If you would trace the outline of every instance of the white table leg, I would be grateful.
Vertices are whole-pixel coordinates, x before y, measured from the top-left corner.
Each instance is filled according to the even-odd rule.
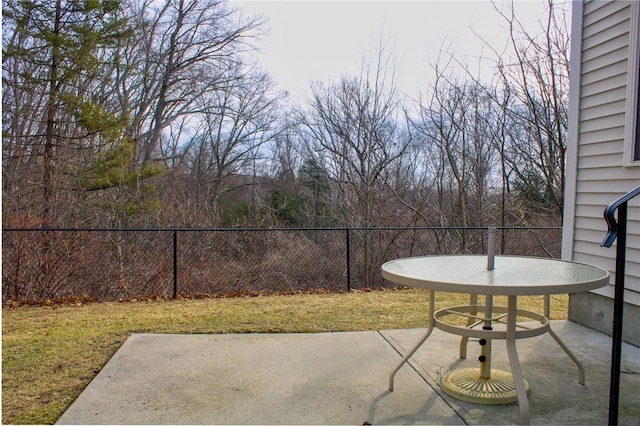
[[[467,336],[462,336],[460,343],[459,352],[459,359],[466,359],[467,355],[467,348],[469,337]],[[477,305],[477,294],[470,294],[470,305],[473,306]],[[466,324],[467,328],[471,327],[474,324],[475,320],[469,317]],[[469,314],[474,315],[477,313],[473,311]]]
[[[576,365],[578,369],[578,382],[583,385],[585,384],[585,370],[583,365],[564,343],[561,340],[551,328],[549,324],[549,333],[557,343],[572,360]],[[545,295],[544,305],[545,317],[550,318],[550,295]]]
[[[506,345],[519,404],[520,414],[520,424],[524,424],[528,425],[530,421],[529,410],[529,404],[525,384],[520,365],[516,348],[516,338],[517,296],[510,296],[508,298],[508,304],[507,308],[508,312],[507,318]]]
[[[394,387],[394,379],[396,374],[400,369],[411,357],[417,350],[428,338],[432,332],[434,327],[435,297],[434,290],[429,290],[429,321],[426,333],[424,335],[408,353],[404,356],[402,360],[394,369],[390,374],[389,381],[389,391],[393,391]]]

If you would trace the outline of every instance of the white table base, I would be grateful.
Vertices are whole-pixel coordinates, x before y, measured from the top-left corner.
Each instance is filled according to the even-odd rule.
[[[479,369],[468,369],[456,370],[447,374],[441,385],[444,392],[452,396],[469,402],[491,404],[509,403],[518,401],[520,412],[520,424],[529,424],[528,384],[523,377],[516,347],[516,339],[537,336],[548,332],[578,367],[578,383],[585,384],[585,373],[583,365],[553,331],[549,325],[550,305],[550,296],[544,295],[544,315],[517,309],[517,296],[509,295],[507,301],[507,307],[492,307],[492,297],[487,297],[485,306],[477,305],[477,295],[471,295],[471,305],[447,308],[435,312],[435,290],[429,290],[429,322],[425,334],[403,358],[390,374],[389,381],[389,390],[393,392],[395,375],[399,370],[427,340],[435,327],[449,333],[463,336],[460,345],[460,358],[466,358],[468,338],[473,337],[486,341],[482,346],[481,365]],[[511,373],[500,370],[491,370],[491,339],[505,339],[511,369]],[[439,319],[454,314],[468,317],[467,325],[463,327],[447,324]],[[517,324],[517,316],[522,316],[541,322],[527,329]],[[493,323],[505,325],[504,330],[493,330]],[[509,383],[506,395],[504,383]],[[483,329],[474,328],[483,323]],[[484,316],[477,315],[484,310]]]

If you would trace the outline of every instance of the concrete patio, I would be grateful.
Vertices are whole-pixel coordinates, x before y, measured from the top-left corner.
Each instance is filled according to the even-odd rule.
[[[420,329],[359,332],[300,334],[163,335],[136,334],[131,336],[59,420],[58,424],[461,424],[513,424],[519,421],[518,403],[503,405],[484,405],[468,403],[449,397],[439,389],[439,379],[452,368],[478,366],[479,344],[470,340],[467,360],[458,360],[459,337],[435,330],[428,341],[398,373],[393,393],[387,390],[389,372],[425,331]],[[518,341],[518,351],[524,374],[531,387],[529,398],[532,424],[559,424],[602,425],[608,422],[608,410],[611,338],[568,321],[554,321],[551,326],[586,367],[586,386],[578,384],[576,366],[548,334]],[[640,349],[624,343],[620,394],[619,425],[640,425]],[[494,341],[492,367],[509,370],[504,342]]]

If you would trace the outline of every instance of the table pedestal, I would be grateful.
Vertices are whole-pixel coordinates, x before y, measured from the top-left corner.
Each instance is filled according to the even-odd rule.
[[[487,295],[485,305],[478,305],[476,295],[471,295],[470,305],[442,309],[434,313],[435,327],[442,329],[452,334],[457,334],[463,336],[460,349],[460,358],[466,358],[466,346],[470,336],[479,338],[481,353],[479,357],[480,367],[454,370],[445,375],[441,383],[442,391],[455,398],[472,403],[491,404],[508,404],[518,401],[518,394],[513,374],[507,371],[491,369],[491,344],[493,338],[507,339],[505,327],[509,321],[507,313],[508,307],[493,307],[493,298]],[[517,338],[525,337],[520,334],[525,331],[528,337],[542,334],[548,331],[548,317],[534,312],[522,310],[517,310],[519,317],[524,317],[537,322],[538,324],[515,332]],[[467,318],[467,324],[463,326],[452,325],[442,320],[449,316]],[[529,384],[523,378],[523,383],[526,394],[529,395]],[[513,326],[518,327],[515,318],[513,318]]]
[[[481,368],[465,368],[452,371],[445,375],[441,383],[441,387],[444,392],[453,397],[461,400],[473,403],[490,404],[507,404],[519,401],[514,380],[513,375],[509,372],[502,370],[491,370],[490,377],[486,378],[481,377]],[[529,384],[525,381],[525,386],[527,394],[529,393]]]
[[[493,306],[489,297],[487,305],[472,305],[452,307],[435,311],[435,292],[430,289],[429,302],[429,323],[425,334],[403,358],[389,376],[389,390],[393,391],[395,375],[399,370],[428,338],[435,327],[451,334],[463,336],[460,347],[460,358],[466,358],[466,346],[469,338],[478,338],[482,348],[481,364],[480,368],[454,370],[446,375],[441,384],[443,391],[453,397],[469,402],[488,404],[504,404],[518,401],[520,411],[520,424],[529,424],[529,405],[528,401],[529,385],[523,378],[515,344],[517,339],[534,337],[548,332],[574,362],[578,368],[578,382],[584,385],[584,367],[551,329],[549,324],[550,298],[546,294],[544,298],[544,315],[517,308],[517,297],[509,295],[507,307]],[[491,343],[493,339],[505,340],[511,368],[511,372],[491,369]],[[453,315],[467,318],[467,326],[453,325],[443,321],[444,317]],[[534,321],[526,325],[517,323],[519,317]],[[482,323],[482,329],[475,328]],[[471,302],[477,302],[475,296]]]

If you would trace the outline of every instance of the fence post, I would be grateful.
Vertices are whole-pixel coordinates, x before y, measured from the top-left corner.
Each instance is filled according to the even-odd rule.
[[[173,299],[177,299],[178,289],[178,278],[177,280],[178,275],[177,268],[177,232],[175,229],[173,232]]]
[[[350,292],[351,290],[351,281],[350,260],[350,231],[348,226],[346,229],[346,257],[347,279],[347,291]]]

